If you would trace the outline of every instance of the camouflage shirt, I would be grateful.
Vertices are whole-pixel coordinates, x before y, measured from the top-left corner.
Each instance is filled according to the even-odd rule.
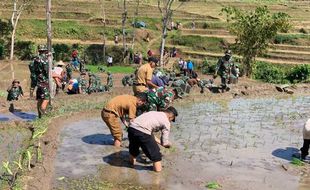
[[[23,91],[21,87],[19,86],[14,86],[10,87],[7,91],[8,92],[7,101],[18,100],[18,97],[21,95],[23,95]]]
[[[159,88],[155,90],[157,91],[148,91],[147,94],[147,111],[157,111],[162,110],[168,107],[171,102],[173,101],[174,93],[163,88]]]
[[[107,81],[107,86],[111,88],[112,86],[113,88],[113,77],[111,73],[109,76],[108,74]]]
[[[88,83],[86,79],[81,77],[81,78],[78,79],[79,88],[81,88],[82,92],[79,92],[85,94],[87,93],[87,83]]]
[[[48,83],[48,72],[49,68],[47,58],[45,55],[40,55],[34,59],[34,73],[37,79],[38,84],[47,83]]]
[[[229,78],[230,72],[231,74],[231,69],[233,65],[231,57],[229,60],[224,59],[226,58],[225,57],[221,57],[223,58],[220,58],[217,64],[216,69],[217,73],[223,78]]]

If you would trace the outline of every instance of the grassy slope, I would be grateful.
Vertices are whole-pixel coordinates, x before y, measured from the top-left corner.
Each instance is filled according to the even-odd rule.
[[[201,30],[185,30],[181,33],[169,33],[168,38],[168,46],[181,45],[192,51],[207,51],[213,53],[222,53],[223,49],[223,42],[234,42],[233,38],[225,31],[227,27],[225,23],[225,18],[220,13],[221,7],[229,5],[245,9],[253,9],[258,5],[265,4],[273,11],[281,11],[289,13],[292,17],[292,23],[295,27],[290,34],[279,34],[277,38],[278,43],[287,44],[309,46],[310,42],[309,34],[298,33],[301,27],[308,31],[310,19],[308,15],[310,8],[309,4],[302,1],[289,2],[284,0],[260,1],[251,0],[241,1],[233,0],[229,1],[225,0],[203,0],[199,1],[192,1],[183,3],[173,15],[174,21],[182,21],[184,28],[190,28],[191,21],[195,19],[196,27]],[[101,16],[100,4],[96,1],[72,0],[55,0],[53,3],[53,37],[59,41],[66,40],[96,41],[100,42],[102,39],[103,26],[100,20]],[[37,5],[32,13],[24,13],[17,32],[17,39],[26,40],[45,39],[45,17],[44,2]],[[138,20],[142,20],[146,22],[149,30],[151,30],[153,39],[157,38],[160,34],[160,14],[155,0],[148,0],[140,5]],[[120,33],[122,7],[115,1],[105,1],[105,8],[107,15],[107,22],[106,37],[111,41],[115,33]],[[136,5],[133,1],[128,1],[128,16],[127,29],[128,37],[132,36],[133,29],[130,25],[133,19],[133,15]],[[158,49],[159,43],[158,39],[151,44],[149,44],[138,38],[136,47],[144,51],[149,48]],[[4,6],[0,7],[1,17],[9,17],[10,13],[10,5],[8,0],[3,0]],[[173,6],[179,6],[178,2]],[[173,39],[178,38],[177,41]]]

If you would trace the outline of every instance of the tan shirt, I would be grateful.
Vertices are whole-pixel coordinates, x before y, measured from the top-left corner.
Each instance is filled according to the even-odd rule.
[[[144,84],[142,85],[136,86],[136,91],[139,92],[143,92],[147,90],[148,90],[147,85],[147,80],[151,80],[152,78],[153,70],[149,63],[143,65],[138,69],[137,74],[137,83],[140,84]],[[144,85],[146,86],[143,86]]]
[[[129,119],[132,119],[136,117],[137,102],[137,98],[135,96],[129,95],[121,95],[115,97],[108,102],[104,109],[110,111],[114,112],[118,117],[123,117],[126,115],[128,115]]]
[[[161,131],[162,135],[161,136],[161,140],[164,146],[165,145],[169,144],[170,122],[167,116],[164,112],[151,111],[143,114],[139,116],[132,121],[129,126],[133,128],[149,135],[150,135],[154,132],[156,132]]]

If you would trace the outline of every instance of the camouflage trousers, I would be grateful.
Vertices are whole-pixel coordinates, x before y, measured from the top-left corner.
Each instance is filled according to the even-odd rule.
[[[49,93],[48,85],[46,84],[41,84],[37,86],[36,97],[37,100],[49,100],[50,96],[50,91]]]
[[[228,77],[221,77],[221,84],[222,92],[224,90],[228,90],[229,89],[228,85],[229,79]]]
[[[34,89],[37,85],[37,81],[36,77],[32,76],[30,76],[31,82],[31,84],[30,89]]]

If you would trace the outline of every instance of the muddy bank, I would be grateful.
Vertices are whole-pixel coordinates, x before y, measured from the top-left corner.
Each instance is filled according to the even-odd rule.
[[[112,146],[112,138],[107,128],[99,117],[73,122],[64,127],[59,138],[60,142],[54,164],[55,170],[51,186],[55,189],[71,189],[81,184],[83,180],[79,182],[73,181],[84,178],[84,182],[90,178],[96,181],[107,181],[111,183],[114,189],[122,189],[121,186],[113,186],[113,184],[128,184],[147,189],[205,189],[206,182],[215,181],[221,184],[222,189],[304,189],[310,186],[307,172],[290,164],[291,155],[297,152],[302,142],[301,130],[305,121],[310,114],[310,97],[293,97],[284,99],[271,98],[251,99],[240,98],[229,101],[197,103],[184,106],[177,106],[180,112],[180,116],[174,125],[172,135],[173,148],[162,150],[164,157],[163,163],[164,171],[158,175],[151,171],[150,164],[145,164],[144,158],[134,169],[128,165],[128,148],[116,149]],[[97,187],[99,183],[94,182],[86,184],[90,187]],[[127,138],[124,144],[128,144]]]

